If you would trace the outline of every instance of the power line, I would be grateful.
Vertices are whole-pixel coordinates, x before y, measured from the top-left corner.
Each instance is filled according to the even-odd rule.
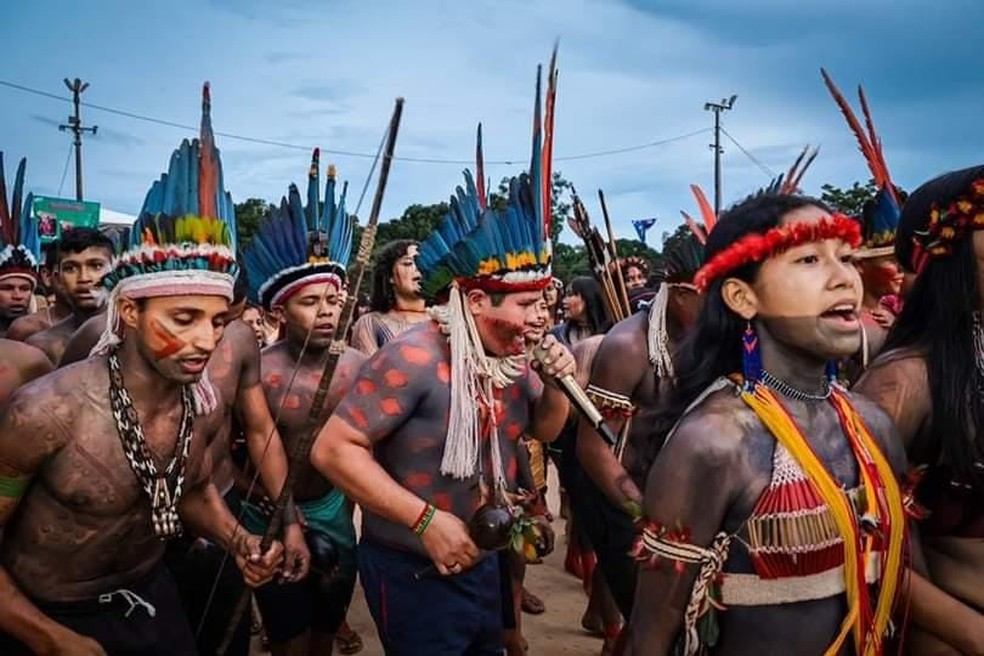
[[[592,152],[574,155],[553,157],[555,162],[572,161],[615,155],[656,147],[693,137],[707,132],[710,128],[702,128],[688,133],[627,147]],[[83,101],[82,105],[88,108],[133,119],[197,133],[199,127],[180,123]],[[228,139],[264,145],[309,152],[312,147],[263,138],[216,131],[215,135]],[[475,161],[468,159],[448,159],[428,157],[394,156],[394,160],[417,163],[473,165]],[[67,97],[0,79],[0,86],[60,101],[72,101]],[[368,159],[375,159],[377,154],[344,150],[320,148],[323,153]],[[524,161],[529,157],[525,156],[521,158],[497,160],[486,160],[485,164],[512,165]]]
[[[777,174],[755,157],[746,149],[729,133],[722,126],[721,130],[736,147],[751,161],[771,179],[775,178]]]
[[[62,192],[71,159],[72,153],[74,148],[74,144],[70,143],[60,183],[58,189],[58,196],[61,197]]]

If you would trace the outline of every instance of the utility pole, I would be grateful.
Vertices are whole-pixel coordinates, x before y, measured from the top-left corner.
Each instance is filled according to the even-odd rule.
[[[59,124],[59,131],[70,130],[74,135],[74,139],[76,174],[76,200],[81,202],[83,198],[82,167],[82,133],[89,132],[95,136],[98,126],[87,127],[82,125],[80,114],[80,96],[90,85],[77,78],[71,81],[67,78],[63,78],[65,85],[73,94],[74,115],[68,117],[68,124]]]
[[[723,111],[731,110],[737,98],[735,94],[728,99],[723,99],[717,103],[709,102],[704,104],[704,110],[714,112],[714,143],[710,146],[714,152],[714,204],[715,214],[719,215],[721,211],[721,168],[720,157],[723,151],[720,145],[720,133],[721,127],[720,120],[720,116]]]

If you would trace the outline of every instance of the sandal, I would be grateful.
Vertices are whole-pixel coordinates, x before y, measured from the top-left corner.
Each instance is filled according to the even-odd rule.
[[[344,622],[337,632],[335,640],[341,654],[348,655],[359,653],[365,647],[360,635],[349,627],[348,622]]]
[[[539,615],[545,613],[545,606],[543,601],[524,587],[522,591],[521,610],[526,613],[533,615]]]

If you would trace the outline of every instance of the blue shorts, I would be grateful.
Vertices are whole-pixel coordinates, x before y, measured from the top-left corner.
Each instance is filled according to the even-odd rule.
[[[446,577],[433,573],[418,580],[413,577],[431,566],[431,561],[418,555],[388,547],[364,538],[358,549],[359,572],[368,605],[387,656],[500,656],[503,649],[503,633],[499,565],[496,555],[486,556],[471,569],[461,574]]]

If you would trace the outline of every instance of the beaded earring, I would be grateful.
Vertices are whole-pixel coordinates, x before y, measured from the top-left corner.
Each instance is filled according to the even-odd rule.
[[[762,364],[758,337],[750,321],[748,321],[742,339],[742,362],[745,385],[747,389],[752,389],[759,380],[762,370]]]

